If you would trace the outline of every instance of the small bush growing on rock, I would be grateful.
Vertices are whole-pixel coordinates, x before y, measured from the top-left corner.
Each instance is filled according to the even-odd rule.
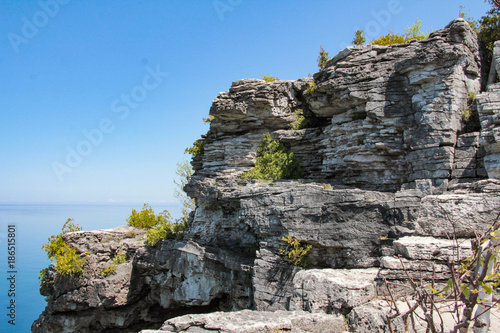
[[[203,122],[207,123],[211,123],[215,118],[215,117],[211,115],[210,114],[208,118],[202,118]]]
[[[184,232],[187,227],[187,223],[180,223],[164,222],[151,229],[147,233],[146,244],[152,246],[153,246],[159,241],[163,239],[182,239]]]
[[[69,218],[62,227],[62,231],[60,234],[51,236],[46,244],[42,245],[42,250],[47,251],[47,256],[51,262],[50,266],[40,272],[39,277],[42,281],[50,279],[54,272],[54,271],[62,275],[75,275],[82,272],[85,264],[85,259],[78,254],[75,249],[69,246],[63,239],[62,235],[68,233],[82,230],[81,227],[73,223],[73,219]]]
[[[201,155],[204,151],[205,141],[201,139],[197,139],[193,144],[193,146],[186,148],[184,153],[189,153],[196,157],[197,156]]]
[[[419,40],[425,39],[428,34],[421,33],[421,20],[417,19],[416,23],[409,27],[405,29],[406,33],[405,35],[397,33],[390,31],[387,35],[381,36],[369,43],[375,45],[380,45],[384,46],[385,45],[400,44],[414,39]]]
[[[315,91],[316,85],[315,81],[313,80],[311,81],[310,81],[306,91],[306,94],[311,94]]]
[[[279,81],[279,78],[277,77],[273,77],[268,75],[264,75],[260,74],[259,77],[262,77],[264,81],[269,83],[270,82]]]
[[[461,113],[462,120],[465,122],[468,122],[472,116],[472,111],[468,108],[464,108]]]
[[[365,43],[366,41],[365,35],[363,30],[358,30],[355,32],[355,36],[352,42],[354,46],[355,45],[361,45]]]
[[[280,254],[284,260],[295,266],[302,267],[306,267],[310,265],[311,261],[308,255],[309,251],[312,249],[312,245],[308,245],[304,242],[290,235],[286,237],[282,237],[280,244],[285,246],[285,249],[280,249]]]
[[[157,217],[154,213],[153,209],[146,203],[145,203],[140,213],[133,209],[131,214],[127,220],[128,224],[133,227],[143,229],[148,229],[162,222],[164,216],[160,213]]]
[[[278,141],[272,139],[271,135],[267,132],[263,137],[257,152],[257,157],[255,167],[251,170],[242,174],[242,179],[256,179],[267,180],[290,179],[296,179],[302,177],[302,171],[297,157],[292,152],[287,153],[283,145]]]
[[[298,109],[293,113],[296,115],[296,119],[291,123],[290,128],[292,130],[299,130],[307,127],[308,123],[308,122],[305,116],[304,117],[304,113],[303,109]]]
[[[330,59],[329,54],[329,53],[324,50],[322,45],[321,44],[319,55],[317,60],[318,62],[318,67],[322,68],[321,69],[325,67],[329,59]]]
[[[112,262],[114,263],[112,264],[119,265],[127,262],[126,255],[122,253],[120,253],[116,255]]]
[[[142,211],[138,212],[133,208],[132,213],[127,220],[130,225],[137,228],[147,229],[146,243],[151,246],[156,244],[160,239],[181,239],[187,226],[187,221],[183,221],[182,223],[173,223],[171,214],[166,210],[156,216],[152,209],[148,204],[144,204]]]
[[[116,270],[116,265],[112,264],[111,265],[101,271],[101,276],[106,277],[110,275],[115,274]]]

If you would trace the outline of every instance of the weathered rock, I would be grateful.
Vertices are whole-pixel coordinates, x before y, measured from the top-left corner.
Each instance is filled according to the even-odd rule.
[[[286,311],[268,312],[244,310],[243,311],[227,313],[221,312],[217,312],[208,314],[190,315],[179,317],[166,321],[160,330],[147,330],[141,331],[141,333],[186,332],[210,332],[241,333],[256,332],[267,333],[282,330],[289,332],[296,333],[308,332],[315,333],[340,333],[344,330],[345,326],[343,317],[339,315],[313,314],[301,311]]]
[[[63,236],[69,244],[83,254],[86,253],[87,262],[83,276],[62,276],[56,275],[54,280],[46,282],[52,287],[42,287],[47,293],[49,303],[44,313],[33,325],[32,332],[54,332],[63,331],[88,332],[103,332],[118,329],[122,332],[136,332],[142,328],[152,327],[157,329],[166,319],[182,314],[202,311],[235,310],[252,307],[250,266],[251,261],[243,256],[219,249],[204,247],[192,242],[165,241],[156,247],[145,247],[143,238],[145,232],[131,227],[120,227],[115,229],[100,231],[68,233]],[[117,266],[115,274],[104,277],[100,274],[102,270],[110,265],[112,257],[123,251],[127,254],[128,262]]]
[[[350,47],[329,61],[323,69],[314,75],[316,86],[313,93],[307,93],[308,79],[267,83],[262,80],[248,79],[235,81],[229,91],[221,93],[213,102],[210,114],[215,117],[205,140],[205,153],[197,167],[197,174],[212,177],[236,176],[251,167],[257,145],[263,133],[270,132],[288,145],[293,152],[301,158],[306,177],[315,179],[328,178],[330,182],[370,189],[395,191],[403,184],[430,178],[436,187],[451,178],[472,180],[484,177],[480,165],[474,164],[475,154],[463,156],[455,162],[454,154],[457,144],[457,132],[463,130],[461,112],[466,106],[469,93],[478,93],[480,84],[479,58],[477,39],[465,20],[457,18],[444,29],[434,32],[424,42],[412,41],[402,45],[382,46],[370,45]],[[298,131],[286,131],[296,118],[294,111],[298,109],[305,109],[310,115],[308,128]]]
[[[375,268],[371,269],[362,269],[342,270],[326,269],[318,270],[316,269],[301,271],[296,274],[294,278],[294,292],[290,306],[290,310],[303,310],[315,313],[321,312],[326,313],[338,313],[342,312],[347,313],[353,308],[361,304],[368,302],[376,297],[375,280],[379,270]]]

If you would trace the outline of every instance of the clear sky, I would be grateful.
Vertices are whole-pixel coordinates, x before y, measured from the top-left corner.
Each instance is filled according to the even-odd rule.
[[[258,78],[259,74],[277,76],[281,79],[299,79],[317,71],[316,61],[320,45],[333,56],[352,41],[356,29],[364,29],[369,40],[390,30],[401,33],[419,17],[424,31],[441,29],[459,14],[459,4],[465,7],[471,17],[480,18],[490,7],[481,0],[357,0],[348,1],[324,0],[151,0],[146,1],[98,0],[1,0],[0,5],[0,137],[0,203],[40,203],[44,204],[75,203],[176,203],[173,193],[176,163],[190,157],[183,150],[209,129],[201,119],[207,117],[213,98],[230,87],[232,81],[243,78]]]

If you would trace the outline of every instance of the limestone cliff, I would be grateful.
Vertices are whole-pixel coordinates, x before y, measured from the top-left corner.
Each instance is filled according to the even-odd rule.
[[[467,238],[493,223],[500,209],[500,157],[499,118],[500,88],[492,81],[487,91],[480,94],[481,64],[476,35],[464,20],[457,19],[425,40],[390,46],[351,46],[334,57],[312,78],[267,83],[262,80],[246,79],[233,82],[231,88],[214,99],[210,112],[214,119],[207,134],[202,137],[204,152],[192,160],[195,172],[185,189],[197,203],[183,241],[168,240],[147,248],[129,226],[106,231],[79,232],[65,235],[67,241],[81,253],[90,252],[87,271],[82,278],[58,277],[42,286],[42,293],[48,296],[48,307],[33,325],[33,332],[134,332],[149,328],[172,332],[269,332],[275,328],[297,332],[341,332],[347,327],[358,332],[386,332],[385,315],[378,300],[386,294],[383,279],[404,283],[405,275],[395,254],[401,254],[409,273],[427,278],[436,270],[444,272],[447,257],[455,251],[451,237]],[[269,133],[301,158],[304,179],[264,183],[239,177],[254,166],[257,147],[264,133]],[[311,245],[312,267],[304,269],[284,263],[279,254],[281,236],[291,235]],[[118,266],[117,273],[104,278],[97,273],[119,251],[125,251],[129,262]],[[299,130],[289,130],[301,108],[307,118],[307,127]],[[307,91],[312,79],[316,85],[314,91]],[[464,242],[462,253],[466,254],[471,248]],[[472,113],[468,118],[462,114],[466,108]],[[230,312],[245,309],[258,311]],[[404,287],[396,293],[408,292]]]

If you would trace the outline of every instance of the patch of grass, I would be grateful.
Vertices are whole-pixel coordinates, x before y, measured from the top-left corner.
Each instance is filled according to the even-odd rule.
[[[297,109],[294,113],[296,117],[296,119],[291,123],[290,128],[292,130],[299,130],[307,127],[309,122],[308,121],[306,117],[305,118],[303,109]]]
[[[116,273],[116,265],[112,264],[106,268],[101,271],[101,276],[106,277]]]
[[[113,260],[112,259],[113,264],[118,265],[128,262],[125,254],[121,253],[118,254],[117,254]]]

